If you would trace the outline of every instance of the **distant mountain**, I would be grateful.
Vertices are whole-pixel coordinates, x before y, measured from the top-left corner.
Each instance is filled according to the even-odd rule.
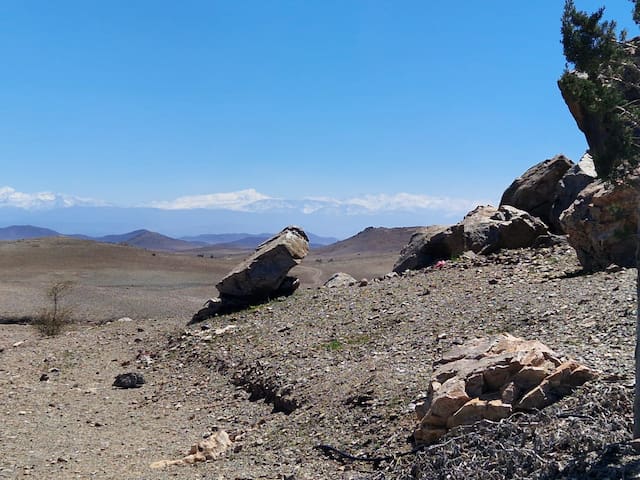
[[[106,243],[125,244],[150,250],[165,251],[179,251],[192,250],[209,245],[214,245],[232,249],[253,249],[274,235],[269,233],[257,234],[236,233],[226,234],[209,234],[185,237],[178,239],[144,229],[135,230],[130,232],[100,236],[89,236],[82,234],[64,235],[54,230],[28,225],[15,225],[0,229],[0,240],[15,240],[46,237],[66,236],[78,239],[91,240]],[[329,237],[321,237],[308,232],[311,247],[315,248],[335,242],[337,239]]]
[[[87,207],[72,207],[47,210],[26,210],[18,208],[0,207],[0,218],[3,225],[44,225],[59,232],[72,233],[79,232],[93,237],[134,230],[142,227],[176,238],[188,235],[211,232],[277,232],[286,226],[292,224],[301,226],[306,232],[323,232],[339,238],[346,238],[372,224],[389,227],[407,225],[453,224],[459,221],[462,215],[446,217],[436,211],[406,212],[384,212],[374,215],[351,212],[342,216],[323,210],[306,213],[297,211],[273,212],[245,212],[201,209],[185,210],[163,210],[151,208]]]
[[[8,241],[26,239],[61,236],[61,234],[53,230],[29,225],[14,225],[8,227],[0,228],[0,240]]]
[[[369,227],[354,236],[319,249],[315,250],[314,254],[323,255],[332,255],[336,256],[343,255],[364,254],[371,253],[375,254],[390,253],[399,253],[402,248],[407,245],[412,235],[418,231],[423,229],[423,227],[398,227],[394,228],[376,227]]]
[[[146,249],[150,250],[165,251],[178,251],[189,250],[200,247],[203,243],[190,242],[173,238],[154,232],[143,229],[117,235],[110,235],[94,238],[94,240],[106,243],[119,243]]]
[[[235,242],[247,242],[249,243],[258,242],[254,244],[256,245],[260,244],[262,238],[268,238],[272,235],[266,234],[231,233],[226,233],[222,234],[206,234],[191,236],[184,236],[179,239],[186,241],[202,243],[210,245],[227,244],[231,244]],[[251,239],[257,239],[252,241]]]
[[[181,237],[182,240],[193,242],[201,242],[212,245],[222,245],[229,248],[255,248],[259,245],[273,236],[273,233],[254,234],[238,233],[230,234],[206,234],[194,236]],[[309,238],[311,248],[319,248],[323,246],[329,245],[338,241],[338,239],[333,237],[322,237],[306,231]]]

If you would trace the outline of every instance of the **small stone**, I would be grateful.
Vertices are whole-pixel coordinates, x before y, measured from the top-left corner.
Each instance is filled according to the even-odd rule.
[[[112,385],[116,387],[124,389],[133,388],[138,388],[142,386],[145,382],[143,375],[139,373],[135,372],[130,372],[126,373],[117,375]]]
[[[39,379],[42,383],[43,381],[47,381],[49,380],[49,376],[45,373],[41,375]]]

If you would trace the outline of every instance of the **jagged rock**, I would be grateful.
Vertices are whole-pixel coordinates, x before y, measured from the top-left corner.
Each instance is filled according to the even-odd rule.
[[[514,181],[504,192],[500,202],[500,206],[509,205],[524,211],[540,219],[551,228],[553,233],[559,233],[559,220],[552,215],[552,208],[558,194],[558,186],[565,173],[573,166],[573,162],[563,155],[558,155],[532,167]]]
[[[127,372],[129,373],[120,374],[116,376],[114,381],[112,385],[119,388],[125,389],[134,388],[138,388],[142,386],[145,382],[143,375],[139,373],[135,372]]]
[[[276,235],[259,246],[253,254],[237,266],[219,282],[216,286],[220,294],[218,298],[208,300],[200,310],[194,314],[189,324],[205,320],[216,315],[236,311],[265,301],[269,299],[293,294],[300,284],[299,279],[287,275],[290,269],[299,264],[309,251],[309,242],[306,233],[299,227],[289,226]]]
[[[300,227],[288,226],[278,234],[260,245],[254,253],[237,266],[216,285],[221,298],[229,297],[241,299],[248,302],[261,301],[273,295],[282,285],[290,269],[299,264],[309,251],[309,242],[306,234]]]
[[[409,244],[402,251],[399,258],[394,267],[394,272],[402,272],[409,269],[416,269],[431,265],[440,260],[456,257],[467,251],[484,254],[489,254],[504,248],[509,249],[529,247],[534,245],[537,238],[548,234],[547,226],[540,220],[523,211],[511,206],[504,205],[497,209],[491,206],[480,206],[467,214],[461,222],[448,228],[441,228],[418,234],[413,236]]]
[[[592,157],[586,152],[579,162],[571,167],[564,175],[559,182],[556,194],[551,211],[551,220],[555,228],[564,232],[560,219],[563,212],[572,205],[582,190],[596,179],[597,175]]]
[[[484,419],[495,421],[505,418],[516,410],[524,411],[543,408],[594,377],[595,372],[573,361],[562,362],[554,352],[542,343],[502,334],[494,337],[477,339],[455,348],[446,353],[440,361],[435,362],[433,377],[426,400],[415,408],[420,422],[413,435],[417,441],[429,443],[438,439],[450,428]]]
[[[588,185],[579,195],[577,199],[561,216],[561,222],[568,235],[569,244],[575,249],[579,260],[585,271],[602,270],[613,264],[625,267],[634,267],[639,217],[640,187],[640,169],[621,180],[611,181],[597,180]]]
[[[359,282],[355,278],[348,274],[343,272],[339,272],[334,274],[325,282],[323,286],[329,288],[348,286],[354,285]]]
[[[224,430],[218,429],[203,440],[191,446],[187,455],[181,459],[177,460],[163,460],[152,463],[150,466],[154,469],[164,468],[168,466],[191,464],[213,460],[220,456],[231,446],[232,442],[228,434]]]

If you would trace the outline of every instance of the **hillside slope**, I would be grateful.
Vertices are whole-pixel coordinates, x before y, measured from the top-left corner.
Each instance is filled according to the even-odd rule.
[[[1,471],[11,478],[27,474],[32,478],[143,478],[147,479],[268,478],[378,480],[425,479],[633,478],[638,472],[640,457],[624,445],[630,434],[635,314],[635,269],[621,269],[587,275],[580,271],[573,251],[565,246],[551,249],[513,251],[454,262],[357,287],[300,290],[290,297],[185,329],[189,314],[160,321],[154,317],[90,326],[80,324],[67,334],[51,339],[39,339],[28,326],[11,325],[0,328],[0,398],[3,408]],[[414,403],[425,394],[433,364],[448,349],[468,339],[504,331],[537,340],[602,372],[602,378],[578,390],[573,396],[532,416],[518,415],[506,420],[455,428],[427,452],[412,454],[407,440],[416,424]],[[235,443],[220,459],[202,464],[153,470],[151,462],[176,458],[214,427],[226,430]],[[147,382],[139,389],[118,390],[111,387],[114,375],[128,371],[142,372]],[[152,303],[165,293],[139,290]],[[335,450],[377,461],[357,461],[338,455]]]

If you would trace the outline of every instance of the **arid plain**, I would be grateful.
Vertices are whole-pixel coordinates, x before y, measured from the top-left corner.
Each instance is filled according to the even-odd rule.
[[[634,269],[618,269],[592,274],[581,272],[574,251],[566,245],[531,250],[525,249],[466,259],[372,282],[389,271],[411,232],[373,230],[364,231],[349,241],[312,252],[293,273],[302,279],[302,287],[291,296],[186,328],[186,323],[207,298],[216,295],[214,284],[248,252],[210,251],[170,254],[63,238],[0,243],[0,298],[4,322],[28,318],[47,306],[46,289],[55,281],[73,281],[73,289],[66,300],[76,322],[58,337],[44,338],[29,324],[0,324],[0,478],[87,479],[340,479],[481,478],[469,473],[483,471],[483,478],[601,478],[607,467],[625,475],[637,471],[637,457],[621,448],[599,463],[598,451],[629,438],[635,305]],[[454,429],[435,450],[414,454],[408,439],[416,425],[415,402],[425,394],[434,363],[446,350],[468,339],[501,332],[538,339],[558,351],[604,373],[601,378],[529,422],[521,415],[500,423]],[[216,427],[228,432],[234,444],[220,459],[200,464],[152,469],[154,461],[181,458],[187,450]],[[317,288],[337,270],[370,280],[365,287]],[[114,376],[131,370],[145,375],[142,388],[123,390],[112,387]],[[317,445],[329,445],[369,461],[327,456]]]

